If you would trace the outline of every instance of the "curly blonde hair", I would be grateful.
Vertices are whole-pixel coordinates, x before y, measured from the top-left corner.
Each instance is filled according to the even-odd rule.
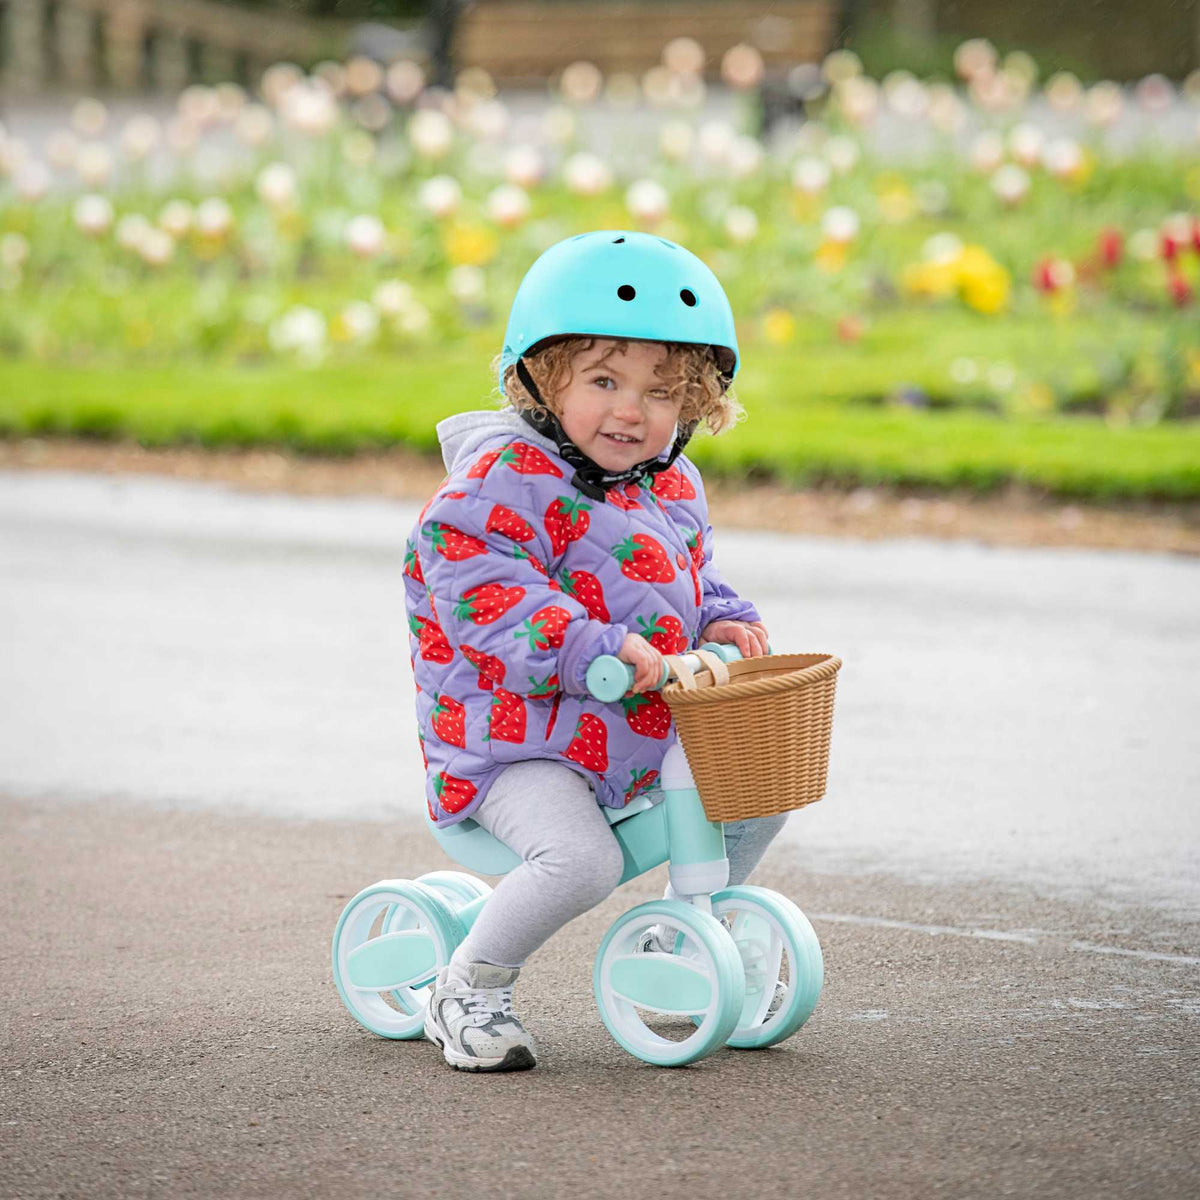
[[[672,398],[681,397],[680,424],[701,421],[710,433],[718,434],[730,428],[746,414],[732,390],[724,388],[715,355],[710,347],[691,343],[661,342],[667,349],[667,356],[655,369],[655,375],[665,383]],[[559,396],[572,379],[572,362],[576,354],[591,349],[600,338],[589,335],[570,335],[544,345],[523,356],[528,370],[549,409],[560,417]],[[505,372],[503,402],[519,410],[537,407],[537,403],[522,384],[513,363]],[[645,339],[611,338],[613,345],[602,355],[601,363],[619,350],[623,352],[630,342]],[[491,371],[498,372],[502,356],[497,355],[492,361]]]

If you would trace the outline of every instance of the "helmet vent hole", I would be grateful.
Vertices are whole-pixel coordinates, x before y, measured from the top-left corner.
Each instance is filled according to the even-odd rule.
[[[613,244],[623,243],[626,239],[623,237],[618,237],[620,238],[614,239]]]
[[[621,300],[628,301],[632,301],[636,295],[635,289],[630,285],[623,285],[618,288],[617,294]]]
[[[693,308],[697,303],[697,299],[694,293],[688,289],[681,289],[680,296],[685,305]]]

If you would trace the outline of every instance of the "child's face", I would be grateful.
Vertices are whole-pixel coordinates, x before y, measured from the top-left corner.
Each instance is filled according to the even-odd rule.
[[[557,396],[561,424],[568,437],[592,460],[607,471],[620,472],[659,455],[671,442],[683,400],[672,400],[664,383],[655,374],[655,367],[667,358],[667,346],[654,342],[629,342],[624,350],[608,353],[616,343],[610,339],[598,339],[590,349],[577,352],[571,362],[571,380]]]

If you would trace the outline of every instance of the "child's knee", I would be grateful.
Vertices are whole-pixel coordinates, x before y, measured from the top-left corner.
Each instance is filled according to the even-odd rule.
[[[565,888],[573,894],[582,912],[605,900],[620,882],[624,867],[623,855],[615,837],[610,835],[602,839],[573,846],[569,854],[555,855],[553,862],[544,862],[545,867],[553,869]]]

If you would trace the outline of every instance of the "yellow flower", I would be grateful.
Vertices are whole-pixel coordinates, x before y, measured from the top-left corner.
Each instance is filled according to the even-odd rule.
[[[1008,273],[998,266],[995,270],[962,278],[960,286],[962,298],[967,305],[977,311],[989,315],[995,314],[1005,308],[1009,299],[1010,287]]]
[[[910,218],[915,210],[915,202],[913,192],[905,181],[898,176],[886,175],[880,177],[876,182],[875,187],[880,215],[884,221],[894,224],[902,223]]]
[[[795,320],[792,314],[784,309],[776,308],[768,311],[763,318],[763,333],[767,340],[773,344],[780,345],[785,344],[791,341],[795,332]]]
[[[957,259],[947,261],[914,263],[904,268],[901,275],[901,288],[906,293],[913,296],[922,296],[934,299],[943,299],[954,295],[958,288]]]
[[[815,253],[814,260],[817,266],[830,273],[836,272],[844,266],[847,256],[847,244],[826,239],[821,244]]]
[[[446,227],[442,233],[443,250],[451,264],[455,266],[467,265],[484,266],[493,261],[498,249],[498,240],[490,230],[480,226],[458,222]]]

